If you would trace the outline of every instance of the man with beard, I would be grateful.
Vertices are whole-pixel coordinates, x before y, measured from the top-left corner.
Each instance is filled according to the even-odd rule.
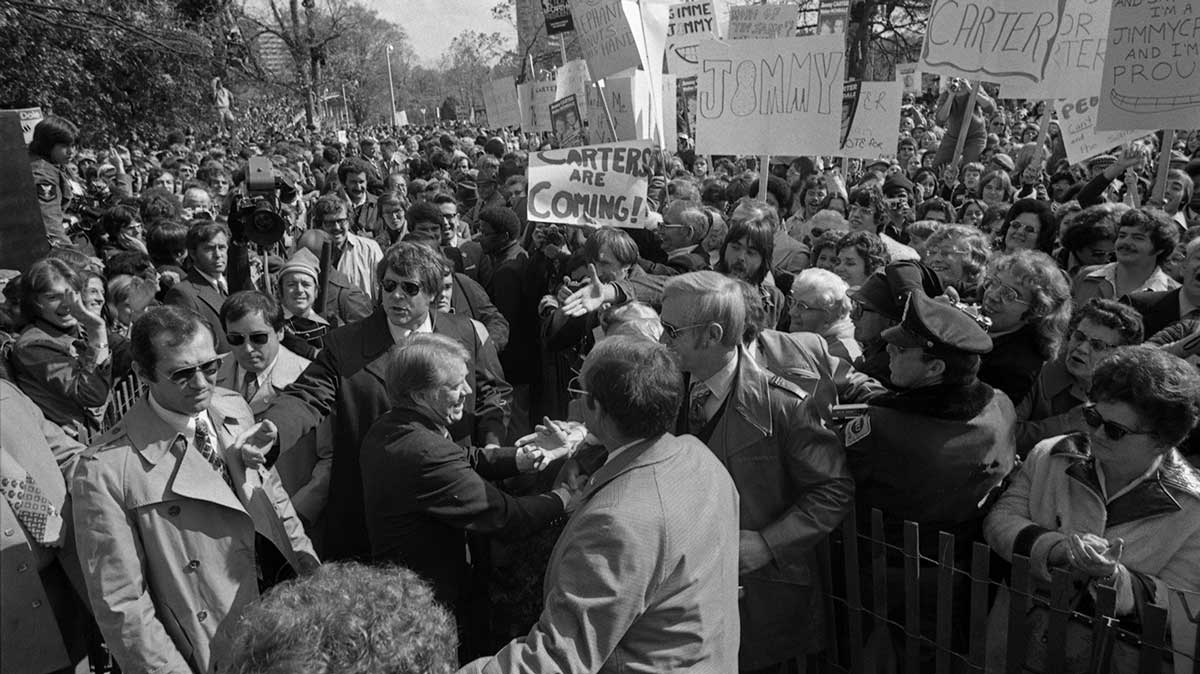
[[[382,258],[382,250],[375,241],[366,237],[351,233],[352,224],[348,216],[347,204],[338,195],[328,194],[319,198],[314,206],[314,219],[316,224],[329,235],[332,246],[330,262],[331,267],[344,274],[349,281],[374,300],[379,298],[379,289],[375,273],[377,265]]]
[[[366,231],[372,233],[378,218],[377,197],[367,192],[367,184],[374,171],[371,165],[365,160],[355,157],[350,157],[341,162],[337,171],[337,176],[351,210],[351,231],[358,233]]]
[[[748,206],[741,212],[748,217],[738,218],[736,212],[721,250],[721,255],[715,267],[716,271],[749,284],[758,290],[761,295],[766,316],[763,324],[769,327],[776,327],[790,319],[785,306],[786,299],[782,291],[767,280],[775,244],[775,231],[770,219],[751,215],[768,208],[763,202],[744,202],[738,207]]]

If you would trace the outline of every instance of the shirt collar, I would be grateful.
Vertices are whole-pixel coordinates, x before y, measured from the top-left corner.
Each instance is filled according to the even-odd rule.
[[[298,317],[309,320],[325,325],[329,325],[329,322],[319,314],[310,306],[304,315]],[[289,319],[297,317],[297,315],[285,309],[285,319]]]
[[[278,361],[279,353],[277,352],[274,358],[262,372],[257,373],[256,382],[260,387],[269,380],[271,374]],[[243,368],[240,364],[236,364],[235,369],[235,375],[236,377],[235,384],[240,387],[244,381],[244,376],[248,371]]]
[[[731,389],[738,362],[738,358],[736,353],[723,367],[703,382],[712,393],[712,398],[719,401],[724,400]]]
[[[196,423],[196,416],[191,416],[169,410],[161,406],[152,393],[147,396],[152,411],[170,427],[185,438],[190,443],[194,439]]]
[[[1106,492],[1105,497],[1106,503],[1111,503],[1121,496],[1130,491],[1143,482],[1156,475],[1162,465],[1163,457],[1159,456],[1154,460],[1145,473],[1125,486],[1114,494],[1110,495],[1107,494],[1106,479],[1099,460],[1095,462],[1095,467],[1101,488]]]
[[[621,453],[633,446],[645,440],[645,438],[639,438],[623,445],[613,450],[609,451],[605,463],[611,462]]]
[[[399,343],[405,338],[414,333],[433,333],[431,315],[429,312],[421,325],[414,330],[410,330],[402,327],[396,326],[389,321],[387,324],[388,328],[394,342]]]
[[[212,276],[204,272],[198,268],[194,267],[195,271],[211,285],[216,289],[220,290],[220,279]]]

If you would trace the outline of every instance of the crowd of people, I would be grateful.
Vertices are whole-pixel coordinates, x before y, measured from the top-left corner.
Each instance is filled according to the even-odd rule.
[[[1090,616],[1099,586],[1114,587],[1121,624],[1137,625],[1150,604],[1170,611],[1163,672],[1191,661],[1200,579],[1200,131],[1160,132],[1080,164],[1068,162],[1058,124],[1040,105],[982,96],[966,118],[966,82],[934,98],[906,101],[895,156],[865,161],[805,156],[760,166],[755,158],[699,155],[686,136],[655,157],[646,229],[529,221],[526,174],[530,154],[556,145],[553,137],[460,124],[352,129],[345,143],[310,130],[267,134],[221,114],[237,134],[174,133],[159,141],[89,149],[72,121],[51,115],[36,125],[29,153],[49,253],[6,272],[0,323],[0,510],[4,559],[0,672],[71,672],[83,659],[124,672],[702,672],[787,673],[816,668],[832,647],[826,594],[815,556],[849,516],[868,528],[874,508],[897,543],[905,521],[919,523],[921,554],[938,560],[939,531],[955,534],[954,565],[968,569],[972,543],[984,542],[1004,561],[1026,556],[1042,593],[1060,570],[1072,577],[1070,607]],[[993,596],[990,665],[1003,665],[1009,595]],[[1027,665],[1045,662],[1049,611],[1034,604]],[[1086,671],[1093,630],[1067,630],[1068,671]],[[921,579],[921,634],[934,635],[935,572]],[[1123,640],[1111,648],[1119,667],[1145,657]],[[903,584],[890,582],[890,607],[904,609]],[[270,165],[268,188],[251,178],[251,166]],[[956,648],[967,639],[963,620],[953,626]]]

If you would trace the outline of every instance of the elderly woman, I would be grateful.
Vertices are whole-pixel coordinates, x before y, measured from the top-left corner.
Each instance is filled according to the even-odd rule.
[[[925,241],[926,254],[924,264],[937,274],[944,288],[953,287],[962,301],[973,303],[978,300],[980,282],[991,252],[989,238],[979,230],[965,225],[943,225]]]
[[[99,429],[99,409],[105,405],[112,383],[111,360],[106,322],[99,313],[88,308],[84,301],[82,276],[61,260],[45,259],[34,263],[20,279],[21,311],[30,322],[17,339],[11,356],[17,385],[40,407],[47,418],[77,437]]]
[[[1101,360],[1119,347],[1140,344],[1143,339],[1142,318],[1135,309],[1112,300],[1094,299],[1075,309],[1068,326],[1066,342],[1059,357],[1044,364],[1029,395],[1018,408],[1017,441],[1019,454],[1024,457],[1036,443],[1048,437],[1082,429],[1082,407],[1087,401],[1087,394],[1095,369]]]
[[[871,232],[863,231],[855,231],[848,234],[840,240],[836,250],[837,261],[833,271],[851,287],[858,287],[873,273],[888,264],[891,260],[887,249],[879,236]]]
[[[979,376],[982,381],[1005,392],[1018,407],[1028,394],[1042,365],[1056,356],[1065,333],[1071,310],[1069,287],[1061,271],[1051,257],[1042,252],[1026,250],[990,259],[981,287],[980,296],[982,314],[992,322],[989,330],[994,349],[983,357]]]
[[[1000,251],[1010,253],[1020,250],[1038,250],[1047,254],[1052,253],[1058,233],[1056,220],[1048,202],[1036,199],[1018,199],[1010,209],[997,235]]]
[[[1169,648],[1176,650],[1174,671],[1190,671],[1196,627],[1188,620],[1189,609],[1175,589],[1200,592],[1200,472],[1186,462],[1176,448],[1200,419],[1200,373],[1189,363],[1153,347],[1133,346],[1118,349],[1094,370],[1087,403],[1082,410],[1085,432],[1049,438],[1037,444],[985,520],[985,537],[994,550],[1007,559],[1018,555],[1029,556],[1034,577],[1045,584],[1052,569],[1064,569],[1073,578],[1071,608],[1090,616],[1097,585],[1116,587],[1116,616],[1140,621],[1142,608],[1151,602],[1170,610]],[[1092,626],[1070,623],[1064,643],[1052,645],[1067,650],[1065,672],[1086,672],[1092,646]],[[1047,642],[1045,609],[1035,607],[1026,665],[1042,672]],[[1113,643],[1113,671],[1136,671],[1138,654],[1121,639]],[[997,625],[1003,624],[1009,608],[1003,599],[992,610]],[[999,652],[988,663],[1003,671]],[[1162,661],[1162,671],[1171,669],[1169,656]]]
[[[849,286],[842,278],[827,270],[810,268],[798,275],[792,287],[790,311],[790,329],[794,332],[810,332],[818,334],[826,339],[831,354],[852,363],[862,357],[862,348],[855,339],[855,327],[850,318],[852,301],[848,296]]]
[[[469,607],[471,570],[466,554],[467,532],[519,537],[547,526],[564,513],[573,495],[565,486],[547,493],[514,498],[493,485],[492,481],[539,469],[553,457],[538,450],[510,448],[464,448],[450,439],[448,429],[463,417],[473,377],[465,348],[453,338],[433,333],[416,333],[393,348],[387,370],[387,389],[392,409],[374,423],[363,439],[360,461],[366,524],[373,562],[403,565],[430,581],[438,601],[453,609],[459,622],[461,653],[474,654],[481,648],[465,619]]]

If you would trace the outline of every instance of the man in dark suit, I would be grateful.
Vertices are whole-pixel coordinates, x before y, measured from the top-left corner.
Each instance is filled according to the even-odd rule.
[[[1134,293],[1122,298],[1122,302],[1132,306],[1142,315],[1145,335],[1148,339],[1163,329],[1180,320],[1200,318],[1200,238],[1195,238],[1187,244],[1185,258],[1182,264],[1183,273],[1182,286],[1171,291],[1153,291]]]
[[[468,352],[468,366],[473,375],[462,418],[448,427],[452,439],[461,444],[498,445],[505,436],[511,391],[492,345],[481,341],[468,318],[435,311],[445,269],[439,254],[422,245],[402,241],[389,249],[380,267],[381,305],[370,317],[329,332],[324,339],[324,348],[300,377],[273,402],[264,415],[280,429],[279,447],[285,450],[327,416],[333,414],[335,446],[326,515],[329,525],[325,540],[325,555],[331,559],[366,559],[369,551],[362,494],[359,447],[370,426],[391,407],[386,390],[387,352],[413,332],[442,334],[457,340]]]
[[[543,528],[564,513],[572,494],[565,486],[548,493],[513,498],[488,482],[536,470],[546,457],[537,448],[463,448],[448,438],[448,428],[462,417],[469,389],[466,348],[451,338],[431,333],[411,336],[395,353],[387,370],[387,387],[395,407],[372,425],[362,444],[361,475],[372,562],[401,564],[429,581],[438,600],[452,609],[458,618],[461,652],[471,658],[481,645],[469,619],[471,566],[466,554],[466,532],[518,537]]]
[[[663,247],[667,255],[666,269],[662,269],[663,265],[656,265],[650,272],[671,275],[709,269],[708,254],[700,244],[708,233],[711,219],[697,203],[683,200],[676,200],[669,205],[663,215],[663,223],[659,229]]]
[[[229,292],[225,275],[228,259],[230,232],[224,224],[206,221],[193,224],[187,234],[186,244],[191,264],[186,276],[169,289],[164,297],[165,303],[187,308],[197,313],[214,335],[214,342],[218,353],[227,353],[229,348],[219,317],[220,309]]]

